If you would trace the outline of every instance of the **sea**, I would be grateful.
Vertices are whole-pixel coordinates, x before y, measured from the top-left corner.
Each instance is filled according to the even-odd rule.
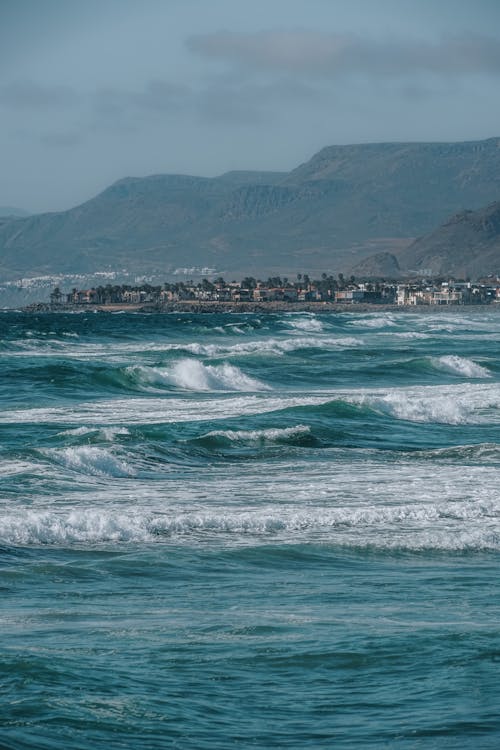
[[[164,314],[0,312],[0,750],[212,750],[296,748],[498,749],[500,738],[500,309],[481,307],[408,312]]]

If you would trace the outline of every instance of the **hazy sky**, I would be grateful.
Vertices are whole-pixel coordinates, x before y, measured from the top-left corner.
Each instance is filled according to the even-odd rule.
[[[32,211],[63,209],[84,201],[121,176],[173,172],[212,176],[231,169],[289,170],[325,145],[390,140],[466,140],[500,136],[500,0],[0,0],[0,205],[13,205]]]

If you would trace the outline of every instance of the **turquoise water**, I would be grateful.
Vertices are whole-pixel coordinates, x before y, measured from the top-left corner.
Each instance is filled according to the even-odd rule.
[[[500,744],[500,498],[500,315],[496,311],[290,315],[0,314],[0,750],[46,750],[194,748],[497,748]]]

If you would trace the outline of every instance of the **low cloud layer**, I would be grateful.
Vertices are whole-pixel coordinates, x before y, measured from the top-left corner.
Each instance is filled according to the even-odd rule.
[[[500,72],[500,39],[476,34],[466,34],[446,37],[436,42],[396,38],[382,39],[371,39],[351,34],[341,34],[299,30],[295,31],[266,31],[250,33],[239,33],[226,31],[192,36],[186,41],[190,50],[208,59],[217,60],[253,69],[307,75],[330,76],[361,73],[366,75],[393,76],[415,73],[454,74],[458,75],[479,73],[496,74]]]

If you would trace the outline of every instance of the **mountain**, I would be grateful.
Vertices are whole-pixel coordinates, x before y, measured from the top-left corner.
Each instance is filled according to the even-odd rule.
[[[0,206],[0,218],[13,217],[26,217],[30,215],[29,212],[19,208],[7,206]]]
[[[475,278],[494,273],[500,274],[500,200],[486,207],[476,211],[468,210],[456,214],[432,233],[417,240],[399,255],[398,262],[404,268],[418,271],[423,274],[435,276],[444,274],[462,278],[470,277]]]
[[[179,266],[209,266],[230,273],[255,273],[278,270],[286,272],[324,270],[336,272],[350,268],[371,254],[383,251],[396,255],[418,235],[426,234],[450,215],[463,208],[475,209],[500,197],[500,138],[460,143],[392,143],[326,147],[290,173],[233,171],[212,179],[181,175],[160,175],[120,180],[89,201],[68,211],[0,220],[0,275],[5,277],[56,272],[91,272],[96,270],[125,268],[142,273],[156,269],[165,274]]]
[[[351,269],[350,273],[356,277],[361,278],[374,279],[378,278],[395,279],[401,276],[401,272],[399,263],[397,259],[392,253],[386,252],[381,252],[364,259],[357,264]]]

